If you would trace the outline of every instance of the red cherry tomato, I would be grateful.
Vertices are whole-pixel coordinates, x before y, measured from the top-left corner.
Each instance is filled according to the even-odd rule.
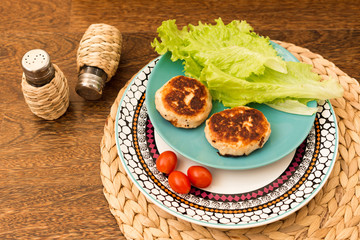
[[[209,170],[204,167],[200,166],[192,166],[187,170],[187,174],[190,181],[193,186],[200,188],[205,188],[209,186],[211,184],[212,180],[212,176]]]
[[[191,186],[190,182],[187,176],[183,173],[179,171],[175,171],[171,172],[168,178],[168,181],[171,188],[176,192],[182,194],[186,194],[190,192]]]
[[[165,151],[160,154],[156,161],[156,166],[159,171],[166,174],[170,174],[175,168],[177,164],[177,157],[175,153],[171,151]]]

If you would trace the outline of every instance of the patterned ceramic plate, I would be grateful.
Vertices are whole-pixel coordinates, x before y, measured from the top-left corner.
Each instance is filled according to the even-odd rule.
[[[123,96],[118,109],[115,131],[118,153],[129,177],[146,197],[163,209],[179,218],[205,226],[228,229],[255,227],[278,220],[296,211],[307,203],[319,191],[330,174],[336,158],[338,138],[336,120],[333,110],[329,102],[320,102],[314,124],[306,138],[295,150],[280,160],[266,166],[253,169],[241,170],[229,170],[214,168],[209,168],[213,176],[213,184],[208,188],[204,189],[192,188],[189,194],[177,194],[169,187],[166,176],[156,170],[155,160],[163,150],[172,149],[160,138],[149,119],[144,101],[146,85],[152,70],[157,63],[158,59],[145,66],[130,84]],[[185,172],[188,167],[196,163],[178,154],[179,160],[178,170]]]

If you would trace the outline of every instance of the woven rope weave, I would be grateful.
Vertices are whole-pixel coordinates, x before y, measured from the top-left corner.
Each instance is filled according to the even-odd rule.
[[[120,60],[122,41],[122,36],[119,30],[115,27],[110,25],[104,24],[92,24],[86,31],[81,39],[77,53],[77,71],[79,72],[81,67],[85,65],[90,66],[97,67],[103,70],[107,75],[107,81],[109,81],[116,72]]]
[[[120,161],[117,151],[115,139],[115,119],[121,97],[125,90],[126,86],[120,91],[112,107],[105,124],[103,137],[100,145],[101,149],[101,177],[104,188],[103,192],[109,204],[110,211],[116,219],[121,231],[127,239],[257,239],[261,240],[276,239],[344,239],[356,240],[360,238],[360,186],[359,182],[360,174],[360,104],[359,100],[360,88],[358,82],[344,73],[332,63],[322,57],[307,50],[289,43],[276,41],[300,60],[313,65],[316,72],[325,78],[332,77],[338,80],[343,87],[345,92],[343,98],[336,99],[331,101],[337,117],[339,132],[339,153],[332,172],[324,186],[312,200],[298,211],[279,221],[266,225],[254,228],[234,230],[221,230],[197,225],[177,218],[165,212],[149,201],[129,179]]]
[[[35,87],[31,85],[27,82],[24,73],[22,79],[22,89],[25,100],[29,107],[32,112],[36,115],[47,120],[53,120],[58,118],[63,115],[66,111],[69,105],[69,89],[67,80],[62,72],[56,64],[53,64],[55,71],[55,77],[47,84],[43,86],[39,87]]]

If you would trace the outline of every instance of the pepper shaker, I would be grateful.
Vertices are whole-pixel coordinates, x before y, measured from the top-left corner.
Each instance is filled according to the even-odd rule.
[[[77,61],[78,81],[75,89],[78,95],[87,100],[96,100],[101,98],[104,86],[115,74],[120,60],[122,40],[122,36],[119,30],[113,26],[105,24],[91,24],[81,39],[77,53]]]
[[[23,71],[22,80],[22,89],[25,100],[32,112],[36,115],[47,120],[53,120],[58,118],[65,113],[69,105],[69,89],[67,80],[62,72],[56,64],[52,64],[49,54],[45,51],[41,49],[34,49],[27,52],[22,59],[22,67]]]

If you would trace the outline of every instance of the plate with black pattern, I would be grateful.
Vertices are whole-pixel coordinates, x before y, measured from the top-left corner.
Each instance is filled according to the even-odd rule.
[[[150,75],[159,58],[157,58],[142,69],[128,86],[122,97],[117,113],[115,130],[117,149],[122,163],[129,177],[139,189],[148,199],[161,208],[179,218],[204,226],[226,229],[248,228],[267,224],[278,220],[298,210],[314,197],[324,184],[332,169],[336,158],[338,141],[338,134],[335,114],[329,101],[322,101],[318,103],[319,108],[313,125],[308,135],[298,148],[285,157],[269,165],[253,169],[235,170],[208,168],[213,176],[213,182],[208,188],[202,189],[192,187],[188,194],[178,194],[171,189],[167,180],[167,176],[157,171],[155,162],[160,153],[166,150],[172,150],[159,135],[148,116],[145,101],[146,86]],[[199,164],[177,153],[179,159],[177,169],[186,173],[186,169],[190,166]]]

